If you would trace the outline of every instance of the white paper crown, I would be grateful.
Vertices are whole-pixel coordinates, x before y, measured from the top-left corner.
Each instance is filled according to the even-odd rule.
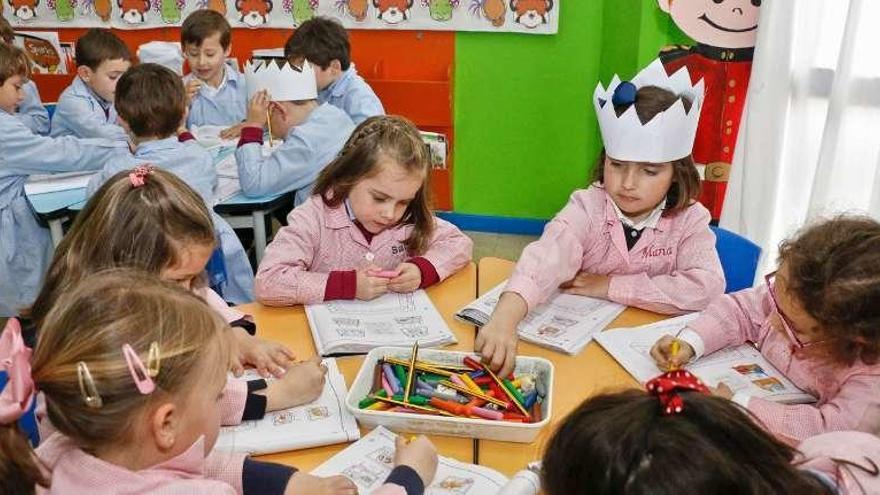
[[[304,60],[301,71],[292,67],[286,62],[280,66],[273,61],[248,61],[245,67],[245,78],[249,100],[257,91],[267,90],[272,101],[294,101],[317,99],[317,85],[314,71],[310,63]]]
[[[613,94],[621,81],[618,76],[614,75],[607,89],[598,84],[594,92],[593,100],[607,156],[618,160],[660,163],[679,159],[691,154],[704,97],[704,83],[702,79],[694,86],[686,68],[681,68],[669,77],[660,60],[656,59],[630,81],[638,88],[645,86],[656,86],[668,90],[677,95],[686,96],[692,101],[691,110],[685,111],[681,98],[666,110],[657,114],[649,122],[641,124],[634,104],[618,117],[612,103]]]

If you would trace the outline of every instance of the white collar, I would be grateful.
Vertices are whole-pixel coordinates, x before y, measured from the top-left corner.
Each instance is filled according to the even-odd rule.
[[[211,87],[206,81],[201,87],[201,91],[205,93],[206,96],[211,97],[216,96],[225,86],[229,80],[229,68],[225,62],[223,65],[223,75],[217,87],[215,88]]]
[[[610,199],[616,214],[621,223],[635,230],[641,230],[647,227],[655,228],[661,217],[665,208],[666,198],[659,203],[649,215],[639,222],[635,222],[623,213],[613,199],[609,198]]]

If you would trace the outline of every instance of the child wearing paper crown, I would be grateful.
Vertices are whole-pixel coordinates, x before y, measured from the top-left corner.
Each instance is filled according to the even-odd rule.
[[[725,348],[749,342],[754,343],[771,364],[783,372],[795,385],[817,397],[817,403],[793,405],[776,403],[739,392],[735,394],[724,384],[715,392],[745,407],[771,432],[793,444],[820,433],[842,430],[856,430],[876,434],[880,433],[880,280],[880,222],[867,217],[841,216],[809,226],[793,238],[782,242],[779,253],[778,269],[765,277],[765,284],[718,298],[679,334],[678,353],[673,353],[672,336],[663,337],[650,351],[660,367],[675,366]]]
[[[473,242],[453,225],[432,215],[428,205],[428,182],[430,175],[430,155],[413,123],[401,117],[382,116],[369,118],[357,127],[336,159],[322,171],[316,183],[313,196],[289,214],[287,226],[281,228],[268,248],[258,271],[255,287],[258,300],[272,306],[316,303],[324,300],[353,299],[370,300],[389,292],[406,293],[432,285],[450,276],[470,262]]]
[[[80,139],[70,136],[55,138],[38,135],[17,117],[17,108],[25,98],[25,84],[29,75],[29,61],[23,50],[0,42],[0,140],[0,317],[14,316],[25,306],[31,304],[38,291],[53,248],[48,229],[39,225],[23,188],[29,175],[90,170],[98,168],[103,161],[111,157],[128,155],[128,148],[125,143],[103,139]]]
[[[488,324],[481,328],[474,347],[491,366],[505,375],[513,370],[517,343],[516,327],[526,314],[560,288],[566,292],[600,298],[661,313],[674,314],[704,309],[712,298],[723,293],[725,283],[706,209],[695,201],[699,193],[699,178],[690,154],[702,100],[702,82],[693,87],[685,70],[668,77],[659,61],[655,61],[629,82],[620,82],[615,76],[607,90],[598,85],[593,98],[605,147],[595,170],[595,182],[586,190],[574,191],[567,206],[547,225],[541,238],[525,248]]]
[[[47,316],[35,351],[25,346],[17,319],[8,320],[0,340],[0,370],[7,372],[10,380],[0,396],[0,464],[3,474],[0,483],[1,493],[50,493],[279,494],[342,495],[356,493],[356,486],[344,476],[316,477],[288,466],[254,460],[243,454],[212,450],[220,430],[219,410],[230,351],[229,341],[221,336],[228,330],[220,317],[192,293],[151,276],[134,270],[112,270],[97,273],[68,289]],[[424,436],[409,444],[398,443],[392,471],[377,494],[419,493],[433,478],[437,452]],[[34,453],[14,422],[28,409],[37,390],[44,394],[49,419],[58,429],[44,438]]]
[[[247,117],[235,155],[242,192],[249,196],[260,196],[295,191],[294,206],[299,206],[310,196],[313,184],[321,170],[335,158],[356,126],[344,111],[328,103],[318,103],[314,70],[309,62],[303,63],[301,69],[285,64],[280,67],[273,61],[261,66],[249,65],[246,69],[248,92],[252,94]],[[263,128],[267,123],[274,137],[283,141],[268,157],[263,156]]]
[[[116,96],[116,104],[123,127],[128,131],[135,146],[134,155],[104,162],[102,170],[89,181],[87,191],[90,196],[106,181],[116,173],[150,163],[176,174],[202,197],[212,214],[212,220],[219,238],[219,247],[225,267],[225,281],[220,283],[221,294],[226,300],[236,304],[251,302],[253,298],[253,272],[243,246],[230,225],[212,210],[215,200],[214,188],[217,184],[217,174],[211,154],[196,142],[193,136],[182,128],[186,113],[186,97],[182,81],[172,70],[157,64],[147,63],[131,68],[119,81]]]
[[[672,371],[649,381],[646,391],[632,390],[589,398],[564,419],[547,444],[540,470],[540,486],[547,495],[590,494],[643,494],[670,495],[682,493],[737,493],[759,495],[787,493],[802,495],[864,495],[880,492],[880,438],[862,432],[837,432],[820,435],[802,442],[796,450],[767,434],[746,411],[727,401],[710,395],[708,389],[687,371]],[[515,492],[501,490],[506,495]],[[514,493],[525,495],[525,490]]]

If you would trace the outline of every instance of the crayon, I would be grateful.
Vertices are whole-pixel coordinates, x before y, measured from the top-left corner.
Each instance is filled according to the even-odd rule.
[[[392,389],[394,393],[401,393],[400,383],[394,373],[390,365],[386,363],[383,366],[383,371],[385,378]]]
[[[473,381],[467,374],[458,375],[463,383],[467,386],[473,390],[477,392],[482,392],[482,389],[475,383]]]
[[[403,365],[393,364],[392,369],[402,389],[405,384],[407,380],[405,369]]]
[[[524,404],[524,399],[522,395],[517,388],[513,385],[511,381],[503,378],[502,382],[505,388],[506,388],[512,393],[514,398],[516,399],[519,404]]]
[[[447,387],[462,393],[470,396],[479,398],[503,407],[508,405],[503,401],[487,395],[481,392],[476,392],[472,390],[467,387],[463,387],[450,382],[440,382],[440,384]]]
[[[531,408],[537,400],[538,395],[536,390],[533,390],[525,396],[523,406],[527,409],[531,409]]]
[[[403,400],[404,396],[401,394],[397,394],[393,396],[393,399],[399,401],[422,406],[427,405],[429,398],[419,395],[414,395],[410,396],[408,401]]]
[[[368,396],[360,401],[358,405],[359,409],[364,409],[373,404],[377,402],[377,401]],[[387,397],[386,390],[381,390],[374,395],[381,397]]]
[[[509,390],[506,389],[501,381],[495,373],[487,366],[483,364],[483,369],[488,373],[500,390],[506,394],[511,400],[516,407],[524,416],[528,417],[530,416],[528,412]]]

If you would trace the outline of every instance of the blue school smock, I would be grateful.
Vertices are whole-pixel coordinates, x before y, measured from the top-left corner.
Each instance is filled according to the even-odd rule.
[[[50,118],[47,110],[42,104],[37,86],[33,81],[28,81],[23,85],[24,99],[18,108],[16,115],[19,120],[35,134],[45,136],[49,134],[50,128]]]
[[[219,89],[215,91],[203,85],[193,98],[189,110],[187,121],[188,128],[205,125],[232,126],[240,123],[246,118],[247,102],[247,91],[244,76],[234,68],[227,64],[225,68],[224,80]],[[193,73],[184,77],[184,85],[194,78]]]
[[[372,89],[362,77],[358,75],[353,62],[339,79],[318,93],[318,99],[319,103],[329,103],[345,111],[356,125],[373,116],[386,114],[381,102]]]
[[[64,90],[59,98],[51,123],[51,136],[55,137],[64,136],[74,136],[82,138],[105,138],[124,142],[128,142],[129,138],[125,130],[117,123],[118,115],[112,102],[107,102],[98,96],[77,76],[70,85]]]

